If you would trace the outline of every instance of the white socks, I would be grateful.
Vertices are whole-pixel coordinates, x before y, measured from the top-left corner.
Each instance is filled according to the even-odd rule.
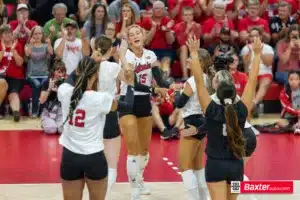
[[[188,200],[199,200],[200,196],[199,198],[198,184],[197,179],[193,171],[194,170],[188,170],[183,172],[182,172],[181,176],[182,176],[183,183],[186,188],[188,192]]]
[[[140,170],[141,182],[143,179],[143,174],[146,167],[148,163],[149,159],[149,153],[145,156],[140,156]]]
[[[141,157],[137,156],[128,155],[127,158],[127,171],[129,182],[132,188],[139,188],[139,187],[140,179],[139,181],[140,173],[140,158]]]
[[[200,200],[207,200],[209,197],[210,196],[209,193],[206,182],[205,175],[205,168],[204,168],[200,170],[194,170],[194,173],[196,177],[198,183],[198,187],[199,191]]]

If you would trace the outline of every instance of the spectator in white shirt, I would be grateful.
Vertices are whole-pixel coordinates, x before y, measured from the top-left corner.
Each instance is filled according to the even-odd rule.
[[[78,29],[78,24],[74,21],[70,21],[72,22],[67,23],[64,28],[62,26],[62,38],[57,39],[55,42],[54,47],[55,53],[58,58],[61,58],[66,65],[67,71],[67,75],[71,75],[69,74],[74,71],[77,66],[77,65],[84,55],[85,56],[89,56],[90,52],[89,42],[86,39],[84,32],[81,33],[81,39],[76,38],[76,33]]]
[[[274,51],[270,45],[263,43],[262,46],[262,52],[260,68],[258,78],[257,76],[258,80],[259,87],[254,100],[253,101],[255,105],[253,106],[255,106],[260,102],[262,101],[267,92],[267,91],[271,84],[273,79],[272,68],[274,57]],[[249,33],[249,44],[248,44],[242,49],[241,54],[244,63],[245,71],[249,73],[249,69],[252,64],[254,56],[254,53],[252,48],[252,44],[255,38],[259,37],[262,41],[262,34],[261,30],[257,28],[253,28]]]

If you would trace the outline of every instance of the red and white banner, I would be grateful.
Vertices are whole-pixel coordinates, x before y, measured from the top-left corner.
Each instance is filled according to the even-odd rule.
[[[289,194],[293,193],[294,188],[293,185],[293,181],[240,181],[232,181],[231,184],[231,193],[241,193],[245,194],[249,193],[255,194],[253,193],[260,194],[272,194],[270,193],[276,194],[274,193],[283,194]]]

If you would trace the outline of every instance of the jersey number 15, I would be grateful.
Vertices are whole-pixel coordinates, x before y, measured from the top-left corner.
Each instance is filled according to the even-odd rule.
[[[75,114],[75,118],[73,117],[71,117],[69,121],[69,125],[75,126],[81,128],[83,128],[85,124],[84,122],[86,115],[85,111],[80,109],[76,110]]]

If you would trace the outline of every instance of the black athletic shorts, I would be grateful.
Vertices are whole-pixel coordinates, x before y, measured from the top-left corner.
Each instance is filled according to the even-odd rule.
[[[256,148],[257,143],[257,139],[255,134],[251,127],[247,128],[245,128],[243,132],[243,135],[246,141],[246,157],[248,157],[252,155]]]
[[[150,95],[135,95],[134,98],[133,108],[132,112],[119,112],[119,117],[121,118],[122,116],[129,115],[133,115],[137,117],[138,118],[140,118],[152,116],[152,107],[150,99]],[[126,96],[121,96],[120,99],[124,101],[125,97]]]
[[[111,112],[106,115],[106,119],[104,129],[104,133],[103,138],[106,139],[112,139],[118,137],[120,134],[118,120],[118,114],[115,110],[114,112]]]
[[[106,158],[103,151],[98,152],[93,154],[85,155],[81,154],[77,154],[71,151],[64,147],[63,150],[61,163],[60,170],[60,175],[63,180],[70,181],[82,179],[87,178],[93,180],[100,180],[106,178],[108,174],[108,167],[107,163]]]
[[[201,125],[205,124],[205,119],[203,115],[191,115],[189,116],[184,118],[185,129],[186,128],[190,128],[186,125],[190,124],[188,125],[194,125],[192,126],[198,127],[203,126]],[[198,134],[191,136],[194,137],[195,139],[202,140],[205,136],[205,134]]]
[[[23,88],[24,86],[24,81],[23,79],[19,79],[11,78],[6,77],[5,79],[6,79],[8,86],[8,91],[7,93],[9,94],[14,93],[18,93],[18,95]]]
[[[244,162],[241,158],[241,160],[233,160],[228,159],[224,160],[220,159],[216,159],[209,156],[207,156],[207,160],[206,164],[205,171],[206,182],[216,182],[225,181],[229,184],[233,181],[243,181],[244,167]]]

